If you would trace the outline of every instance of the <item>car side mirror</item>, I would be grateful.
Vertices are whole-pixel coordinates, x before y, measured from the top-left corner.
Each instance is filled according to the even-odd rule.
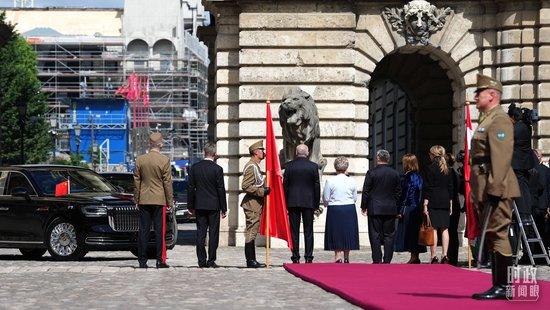
[[[21,187],[16,187],[11,191],[11,195],[15,197],[23,197],[28,199],[29,197],[29,193],[27,188]]]

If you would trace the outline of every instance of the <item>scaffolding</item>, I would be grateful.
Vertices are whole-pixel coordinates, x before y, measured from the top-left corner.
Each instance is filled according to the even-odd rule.
[[[176,51],[149,56],[136,55],[126,52],[123,37],[60,36],[54,37],[27,38],[37,54],[38,75],[42,85],[42,91],[48,95],[48,104],[47,117],[53,130],[58,134],[55,138],[56,150],[63,152],[70,152],[69,131],[74,129],[74,119],[71,115],[71,99],[78,98],[100,99],[115,97],[117,89],[124,85],[132,73],[146,78],[149,97],[149,102],[146,108],[148,127],[129,126],[131,151],[129,162],[145,151],[147,133],[152,130],[160,130],[165,140],[163,152],[173,160],[201,157],[203,147],[207,139],[207,70],[208,62],[203,53],[197,53],[197,42],[188,39],[184,42],[189,44],[179,56]],[[143,118],[139,114],[129,114],[131,125],[134,117]],[[98,123],[93,125],[98,129],[105,124]]]

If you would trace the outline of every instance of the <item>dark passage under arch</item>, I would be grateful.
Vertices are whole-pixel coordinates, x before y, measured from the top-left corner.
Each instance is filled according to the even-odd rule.
[[[439,64],[428,56],[416,52],[411,54],[397,53],[388,55],[380,61],[373,73],[369,88],[369,128],[370,168],[374,167],[374,162],[376,151],[383,148],[389,151],[392,157],[390,164],[401,172],[401,159],[404,154],[411,153],[417,155],[422,167],[429,162],[428,151],[431,146],[437,144],[444,146],[447,152],[451,152],[453,143],[453,91],[451,87],[451,82],[446,73]]]

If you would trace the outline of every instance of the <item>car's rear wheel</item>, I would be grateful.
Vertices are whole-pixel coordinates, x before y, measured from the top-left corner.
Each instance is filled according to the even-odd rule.
[[[58,218],[49,225],[47,231],[47,241],[48,251],[53,258],[57,260],[74,260],[82,258],[86,253],[79,233],[74,225],[70,221],[60,218]]]
[[[46,252],[48,250],[44,249],[19,249],[19,250],[24,257],[28,259],[38,259],[42,257]]]

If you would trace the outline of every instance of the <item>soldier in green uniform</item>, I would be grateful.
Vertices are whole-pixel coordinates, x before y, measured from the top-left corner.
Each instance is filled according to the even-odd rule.
[[[486,228],[486,245],[492,257],[492,287],[487,291],[473,295],[473,299],[506,299],[506,288],[508,284],[508,267],[512,265],[512,252],[508,235],[512,217],[512,208],[513,198],[520,196],[518,181],[511,167],[514,139],[512,122],[500,105],[502,90],[502,84],[489,76],[477,75],[477,88],[475,98],[476,106],[480,113],[479,124],[472,139],[471,148],[472,169],[471,184],[474,203]]]
[[[243,170],[242,190],[246,193],[242,201],[241,206],[244,210],[246,220],[245,237],[245,251],[246,263],[248,268],[261,268],[266,266],[258,262],[257,263],[255,251],[255,239],[258,233],[260,224],[260,218],[264,201],[264,197],[269,194],[270,190],[264,183],[264,179],[259,164],[265,157],[265,150],[263,144],[263,140],[259,140],[250,146],[249,150],[251,157],[250,161],[246,164]]]

